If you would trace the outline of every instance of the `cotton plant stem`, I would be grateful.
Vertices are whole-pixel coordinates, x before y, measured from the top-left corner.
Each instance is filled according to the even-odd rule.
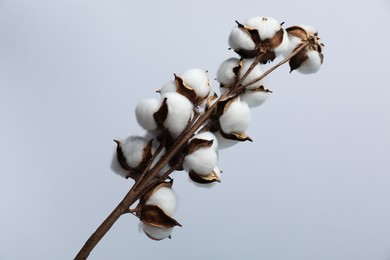
[[[239,86],[239,90],[243,90],[244,89],[248,86],[259,81],[268,75],[276,69],[287,62],[293,57],[310,44],[311,43],[307,42],[302,44],[297,48],[289,55],[284,59],[277,64],[275,65],[265,72],[259,77],[248,83],[244,85]]]
[[[145,193],[156,184],[156,178],[163,167],[187,144],[189,139],[195,134],[197,130],[201,128],[208,119],[213,115],[218,103],[232,96],[237,95],[248,85],[258,81],[289,60],[307,45],[304,44],[287,57],[282,61],[263,74],[262,76],[254,81],[243,86],[241,84],[259,62],[264,54],[258,55],[246,72],[236,83],[231,90],[225,93],[218,98],[209,109],[199,116],[197,120],[192,123],[179,137],[172,146],[148,172],[142,177],[142,182],[136,181],[136,182],[118,205],[89,238],[74,259],[77,260],[83,260],[87,259],[93,249],[109,230],[118,219],[122,215],[128,212],[129,208]]]

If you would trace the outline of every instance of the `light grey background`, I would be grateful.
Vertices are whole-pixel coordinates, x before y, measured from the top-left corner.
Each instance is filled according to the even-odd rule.
[[[174,1],[74,0],[60,1],[38,0],[0,0],[0,259],[72,259],[88,237],[117,204],[132,185],[109,170],[114,145],[112,139],[143,133],[135,122],[134,107],[140,99],[155,96],[154,90],[187,68],[198,67],[208,70],[213,78],[220,63],[234,54],[227,49],[227,37],[236,20],[242,21],[252,16],[270,15],[289,26],[299,24],[311,24],[317,27],[326,46],[324,66],[317,74],[307,76],[296,73],[289,74],[287,65],[271,75],[270,86],[274,93],[264,105],[254,111],[252,124],[248,132],[255,142],[242,144],[221,152],[219,165],[223,172],[222,183],[210,190],[195,188],[183,173],[175,174],[175,188],[181,200],[176,217],[184,226],[174,230],[173,239],[155,242],[138,232],[138,220],[130,215],[122,217],[98,245],[89,259],[183,259],[350,260],[390,260],[390,122],[389,47],[390,3],[386,0],[364,1],[286,1]]]

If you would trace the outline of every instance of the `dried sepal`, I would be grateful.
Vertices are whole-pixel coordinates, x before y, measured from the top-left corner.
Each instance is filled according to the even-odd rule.
[[[218,97],[218,96],[215,92],[211,95],[209,95],[208,99],[207,97],[206,106],[206,111],[217,101]]]
[[[188,154],[191,154],[199,149],[204,148],[208,148],[212,147],[214,141],[213,140],[209,140],[194,138],[189,143],[188,150]]]
[[[174,75],[177,88],[176,92],[184,96],[189,99],[192,103],[196,105],[199,104],[200,100],[200,99],[197,95],[194,89],[186,84],[181,77],[180,77],[175,74]]]
[[[170,228],[174,227],[175,226],[183,226],[173,218],[169,216],[159,207],[155,205],[144,205],[141,212],[140,219],[143,223],[157,227]]]
[[[154,118],[157,124],[161,129],[166,130],[164,126],[164,122],[165,122],[168,115],[168,109],[167,102],[167,98],[164,98],[162,103],[160,107],[153,115]]]
[[[191,180],[197,183],[202,184],[207,184],[215,182],[221,182],[221,180],[218,173],[214,170],[210,173],[207,175],[199,174],[192,170],[190,171],[189,172],[189,176]]]
[[[253,142],[253,141],[246,133],[242,132],[236,132],[226,133],[221,130],[220,133],[223,138],[228,139],[241,142],[248,141]]]
[[[128,164],[125,157],[124,156],[122,149],[122,142],[118,140],[114,140],[114,141],[117,145],[116,150],[117,159],[119,163],[122,168],[128,171],[132,171],[133,169]]]

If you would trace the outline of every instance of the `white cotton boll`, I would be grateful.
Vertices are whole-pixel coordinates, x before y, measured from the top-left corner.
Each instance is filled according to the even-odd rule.
[[[178,198],[176,194],[171,188],[166,187],[162,187],[157,190],[150,196],[146,202],[146,205],[153,205],[157,206],[162,210],[163,210],[165,214],[171,217],[173,216],[176,211],[178,203]]]
[[[271,17],[252,17],[247,20],[244,24],[246,26],[252,29],[257,29],[261,40],[263,40],[274,37],[277,31],[279,31],[281,27],[280,23],[275,19]]]
[[[156,99],[150,98],[142,100],[138,103],[135,110],[136,118],[137,121],[140,126],[146,130],[154,130],[158,127],[154,119],[153,114],[159,109],[161,105],[161,101]]]
[[[131,136],[127,138],[126,138],[122,144],[122,151],[127,163],[130,167],[135,168],[142,162],[144,154],[144,149],[147,145],[149,140],[145,139],[144,137],[138,136]]]
[[[177,86],[175,80],[173,80],[168,82],[159,90],[159,92],[162,96],[163,95],[166,93],[171,92],[176,92],[177,90]]]
[[[206,131],[208,132],[197,133],[199,134],[194,135],[194,137],[189,140],[191,141],[193,139],[199,139],[211,141],[212,139],[213,143],[211,147],[212,148],[215,150],[219,149],[218,148],[218,141],[216,137],[213,133]]]
[[[251,118],[250,108],[246,102],[242,102],[239,98],[231,103],[227,110],[220,116],[219,120],[222,131],[227,134],[235,132],[244,132],[249,126]]]
[[[240,49],[248,50],[252,50],[255,48],[255,44],[252,39],[248,32],[247,32],[243,29],[239,27],[234,27],[231,32],[228,39],[228,43],[230,47],[231,48],[235,50]]]
[[[218,156],[216,151],[212,148],[199,148],[199,149],[190,154],[185,157],[183,165],[183,168],[188,172],[191,170],[195,171],[198,175],[205,176],[209,175],[217,164],[218,160]]]
[[[322,63],[320,55],[317,51],[313,50],[309,50],[306,54],[308,57],[297,69],[298,72],[305,74],[309,74],[317,72],[320,68]]]
[[[222,133],[216,132],[215,135],[218,141],[218,149],[221,150],[229,148],[239,143],[239,141],[228,139],[224,138],[221,134]]]
[[[173,229],[174,228],[168,228],[158,227],[143,223],[144,222],[140,222],[140,229],[142,229],[145,234],[150,238],[156,240],[162,240],[162,239],[170,237],[172,233]]]
[[[243,79],[242,85],[245,85],[260,77],[264,72],[263,67],[261,64],[257,64],[254,68],[244,80]],[[247,71],[251,65],[253,63],[254,59],[246,59],[242,61],[242,66],[239,72],[239,77],[241,78]],[[246,87],[248,89],[254,89],[263,86],[264,88],[268,88],[268,78],[266,77]]]
[[[192,88],[199,97],[207,97],[210,92],[210,82],[207,75],[206,71],[200,69],[194,68],[187,70],[180,75],[185,84]]]
[[[259,106],[263,104],[269,96],[269,92],[265,91],[245,91],[240,97],[243,102],[247,103],[250,108],[258,107]]]
[[[168,114],[166,119],[163,125],[167,128],[174,138],[178,137],[185,128],[193,115],[193,105],[187,98],[182,95],[175,92],[170,92],[163,95],[162,98],[167,98]]]
[[[228,85],[233,84],[236,79],[236,75],[233,70],[239,64],[240,60],[241,59],[235,58],[233,57],[226,60],[219,66],[217,73],[217,81],[222,84],[224,85]]]
[[[129,172],[123,169],[119,162],[117,158],[117,155],[116,150],[113,155],[113,156],[110,167],[112,171],[120,176],[125,178],[128,177]]]

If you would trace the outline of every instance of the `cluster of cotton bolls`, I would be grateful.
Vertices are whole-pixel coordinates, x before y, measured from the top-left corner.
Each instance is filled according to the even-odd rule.
[[[322,63],[322,44],[319,40],[316,29],[309,26],[295,26],[284,29],[281,23],[270,17],[253,17],[242,23],[238,22],[231,32],[228,39],[229,46],[240,56],[227,59],[218,68],[216,78],[220,87],[220,97],[212,90],[207,71],[195,67],[177,75],[158,90],[159,97],[141,100],[136,106],[135,115],[138,123],[146,132],[141,136],[131,136],[121,141],[116,140],[117,148],[112,163],[112,169],[122,177],[135,179],[136,183],[167,153],[175,146],[177,140],[183,137],[193,124],[208,112],[208,118],[188,138],[183,145],[159,171],[155,178],[162,179],[155,187],[142,196],[134,212],[141,220],[140,227],[148,237],[157,240],[170,237],[174,226],[180,225],[173,217],[177,204],[177,197],[172,188],[172,181],[169,176],[170,172],[184,170],[195,185],[202,187],[210,187],[221,181],[221,172],[217,166],[219,157],[218,150],[230,147],[240,142],[252,140],[246,133],[251,120],[251,109],[260,106],[270,94],[267,77],[262,77],[265,71],[263,66],[279,56],[288,56],[306,42],[306,46],[290,60],[290,69],[305,73],[312,73],[317,71]]]

